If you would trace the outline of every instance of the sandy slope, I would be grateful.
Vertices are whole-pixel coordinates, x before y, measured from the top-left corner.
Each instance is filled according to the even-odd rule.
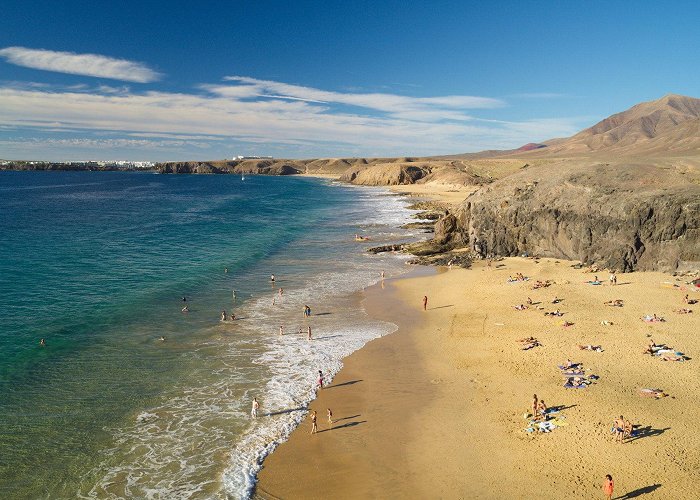
[[[662,286],[671,277],[657,273],[621,274],[618,287],[585,285],[590,276],[564,262],[512,258],[488,268],[480,262],[473,270],[454,270],[393,282],[367,292],[369,312],[400,324],[399,332],[374,342],[350,357],[334,383],[357,382],[322,391],[321,398],[313,404],[325,426],[325,407],[330,406],[349,426],[311,436],[306,423],[264,463],[259,493],[286,498],[596,498],[603,478],[609,472],[616,480],[616,495],[649,493],[643,498],[695,498],[700,488],[700,444],[698,408],[700,404],[700,336],[700,306],[694,305],[694,314],[678,315],[671,311],[682,306],[683,291]],[[551,406],[562,405],[568,425],[548,434],[526,435],[524,415],[534,391]],[[569,357],[602,377],[586,390],[565,390],[556,365]],[[666,362],[641,354],[649,336],[687,353],[693,360],[682,363]],[[623,445],[615,444],[609,433],[611,419],[620,413],[645,429],[641,436]],[[545,317],[540,310],[515,311],[511,305],[524,302],[528,296],[550,311],[554,295],[564,299],[559,308],[567,314],[562,318]],[[508,276],[516,272],[557,283],[545,289],[531,290],[532,282],[506,283]],[[641,387],[661,388],[672,396],[659,400],[643,399],[636,392]],[[532,335],[538,337],[544,346],[522,352],[515,339]],[[649,325],[638,318],[647,313],[663,314],[668,322]],[[604,353],[578,351],[576,343],[602,344]],[[619,298],[626,302],[623,308],[607,308],[602,302]],[[430,297],[428,312],[418,311],[423,293]],[[575,324],[565,329],[559,325],[563,319]],[[613,321],[613,326],[600,325],[601,320]]]

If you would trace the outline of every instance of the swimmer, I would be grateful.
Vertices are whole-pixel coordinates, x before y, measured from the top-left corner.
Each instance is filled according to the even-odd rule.
[[[237,297],[236,298],[236,294],[235,290],[232,290],[232,297],[234,301],[235,301]]]
[[[184,295],[182,298],[182,302],[187,302],[187,299]]]
[[[45,339],[43,338],[41,338],[39,344],[41,347],[45,347],[46,345]]]
[[[160,336],[158,340],[160,341],[164,341],[167,339],[163,336]]]
[[[228,268],[226,267],[224,271],[226,273],[228,273]]]
[[[275,281],[275,276],[273,273],[270,277],[270,280],[273,284]]]
[[[189,311],[189,309],[187,305],[185,305],[181,310],[181,312],[186,313],[190,312]]]

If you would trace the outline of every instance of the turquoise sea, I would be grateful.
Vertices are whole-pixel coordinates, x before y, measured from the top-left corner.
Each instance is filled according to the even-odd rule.
[[[378,281],[381,270],[394,277],[406,270],[405,259],[392,255],[367,255],[367,246],[411,239],[415,235],[398,227],[411,219],[406,200],[376,188],[359,188],[313,178],[248,176],[180,176],[119,172],[0,172],[0,298],[4,307],[0,327],[0,498],[248,498],[262,458],[284,439],[305,414],[319,368],[330,377],[340,369],[342,359],[371,339],[389,333],[396,327],[371,320],[363,313],[357,292]],[[261,402],[260,418],[252,420],[248,414],[253,396]],[[236,321],[219,322],[222,309],[239,317]],[[296,332],[311,325],[314,341]],[[354,242],[355,232],[371,237],[370,242]],[[313,315],[304,320],[301,308],[308,303]]]

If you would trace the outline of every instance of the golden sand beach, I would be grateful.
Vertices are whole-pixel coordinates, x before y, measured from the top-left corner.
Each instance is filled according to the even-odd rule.
[[[590,285],[594,275],[572,267],[573,262],[544,259],[509,258],[490,265],[478,261],[472,269],[418,268],[406,277],[365,290],[368,314],[398,324],[398,332],[374,341],[346,359],[344,368],[309,407],[319,413],[319,434],[310,435],[310,421],[306,421],[264,462],[256,495],[266,498],[601,498],[604,475],[611,474],[615,481],[615,498],[696,498],[700,487],[700,416],[700,366],[695,358],[700,352],[700,306],[683,303],[684,294],[700,299],[681,279],[657,272],[618,274],[618,285],[608,285],[606,272],[597,273],[603,285]],[[525,432],[533,393],[560,410],[555,419],[559,426],[549,433]],[[567,389],[558,366],[569,358],[600,378],[584,389]],[[651,339],[686,354],[691,360],[675,362],[641,353]],[[635,425],[635,434],[619,445],[610,431],[613,419],[621,414]],[[642,388],[660,389],[669,395],[658,400],[639,395]],[[524,351],[517,339],[533,336],[543,345]],[[576,344],[601,345],[604,352],[580,351]],[[648,313],[664,317],[666,322],[648,323],[640,318]],[[327,407],[333,410],[335,422],[331,431],[325,416]],[[529,277],[529,281],[507,282],[517,272]],[[551,280],[550,286],[533,290],[536,280]],[[604,306],[605,301],[621,299],[624,307]],[[534,304],[521,311],[512,306],[525,304],[529,296]],[[427,311],[422,311],[422,296],[429,296]],[[692,314],[673,313],[680,308],[694,309]],[[563,317],[544,316],[559,308]]]

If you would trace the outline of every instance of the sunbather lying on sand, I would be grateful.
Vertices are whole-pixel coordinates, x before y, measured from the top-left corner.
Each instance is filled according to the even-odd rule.
[[[660,317],[655,314],[651,315],[646,315],[640,319],[646,322],[665,322],[665,319],[662,317]]]
[[[680,308],[682,309],[674,310],[675,313],[680,314],[689,314],[693,312],[691,309],[685,308]]]
[[[658,345],[656,344],[655,343],[653,339],[650,339],[649,343],[645,350],[644,349],[643,354],[654,354],[659,350],[665,347],[663,344]]]
[[[563,321],[561,325],[566,328],[574,325],[574,323],[567,321]]]
[[[515,305],[512,307],[516,310],[522,311],[528,309],[528,307],[522,304],[518,304],[520,305]]]
[[[537,339],[533,337],[530,337],[525,339],[521,339],[517,340],[523,344],[521,348],[523,350],[528,350],[541,345]]]
[[[577,347],[581,350],[586,350],[598,352],[603,352],[602,346],[598,345],[596,346],[588,344],[586,345],[578,344]]]
[[[563,386],[566,388],[585,388],[588,381],[584,378],[580,376],[575,376],[567,379]]]
[[[559,309],[554,310],[556,311],[550,312],[545,312],[544,315],[547,316],[553,316],[560,317],[564,315]]]
[[[564,299],[561,299],[555,296],[551,303],[553,304],[557,304],[561,302]]]
[[[614,323],[608,320],[602,320],[601,323],[601,325],[606,326],[610,326]]]
[[[660,399],[669,395],[659,389],[645,388],[640,388],[639,391],[639,396]]]
[[[686,359],[687,358],[683,355],[678,353],[664,353],[660,355],[660,357],[663,361],[685,361]]]
[[[536,289],[547,287],[551,286],[554,283],[550,280],[542,281],[538,280],[533,286],[533,290]]]
[[[604,305],[614,307],[623,307],[624,303],[622,299],[614,299],[616,300],[612,300],[604,302]]]

